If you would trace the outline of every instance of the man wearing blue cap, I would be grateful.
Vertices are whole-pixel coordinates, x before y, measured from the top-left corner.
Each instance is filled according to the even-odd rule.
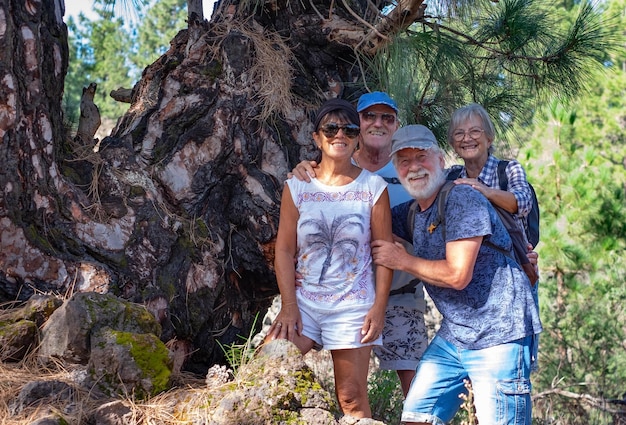
[[[383,336],[383,346],[374,347],[374,351],[380,362],[380,368],[386,370],[396,370],[399,377],[404,395],[406,396],[417,365],[428,343],[427,331],[424,321],[424,313],[426,306],[422,284],[413,276],[404,272],[394,272],[391,290],[387,306]],[[412,199],[401,184],[391,160],[391,141],[393,135],[399,127],[397,103],[385,93],[377,91],[360,96],[357,106],[360,118],[360,139],[359,147],[352,156],[353,161],[357,166],[379,175],[388,183],[387,189],[389,194],[391,207],[403,203]],[[316,162],[302,161],[293,171],[293,175],[300,180],[310,181],[310,177],[315,177]],[[406,248],[412,250],[411,244],[407,243]]]

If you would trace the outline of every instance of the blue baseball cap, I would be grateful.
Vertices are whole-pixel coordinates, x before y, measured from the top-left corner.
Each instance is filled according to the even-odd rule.
[[[360,112],[372,106],[377,105],[385,105],[393,109],[397,114],[399,111],[396,103],[388,94],[378,91],[374,91],[376,92],[367,93],[361,96],[358,101],[357,107],[357,111]]]

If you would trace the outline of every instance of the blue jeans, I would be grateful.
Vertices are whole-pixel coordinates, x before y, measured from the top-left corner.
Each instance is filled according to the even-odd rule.
[[[452,420],[463,401],[459,395],[467,392],[463,380],[470,379],[474,393],[474,403],[479,423],[492,425],[509,424],[531,424],[531,393],[530,372],[532,336],[481,350],[471,350],[458,348],[437,335],[428,347],[420,362],[405,401],[402,416],[402,422],[424,422],[442,425]]]

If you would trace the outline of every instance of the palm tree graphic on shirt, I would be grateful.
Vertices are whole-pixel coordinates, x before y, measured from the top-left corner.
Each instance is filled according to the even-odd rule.
[[[325,279],[325,276],[331,264],[334,257],[338,257],[344,266],[353,260],[357,253],[359,242],[353,236],[353,227],[358,227],[363,234],[364,228],[362,223],[363,219],[363,215],[354,213],[341,215],[334,217],[331,223],[326,220],[323,212],[320,212],[321,217],[318,219],[307,219],[302,222],[302,227],[311,226],[316,229],[311,233],[307,234],[306,239],[307,243],[311,248],[312,255],[316,258],[325,256],[318,284],[322,285]]]

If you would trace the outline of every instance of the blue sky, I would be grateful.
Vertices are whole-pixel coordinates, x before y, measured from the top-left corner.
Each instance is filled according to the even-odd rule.
[[[76,18],[80,12],[84,13],[86,17],[91,18],[95,17],[94,13],[92,12],[93,0],[65,0],[65,15],[64,20],[67,21],[67,19],[70,15]],[[213,0],[205,0],[203,1],[205,19],[209,18],[212,12],[213,8]]]
[[[76,18],[80,12],[83,12],[88,18],[90,15],[93,2],[90,0],[65,0],[65,21],[69,16],[73,16]]]

